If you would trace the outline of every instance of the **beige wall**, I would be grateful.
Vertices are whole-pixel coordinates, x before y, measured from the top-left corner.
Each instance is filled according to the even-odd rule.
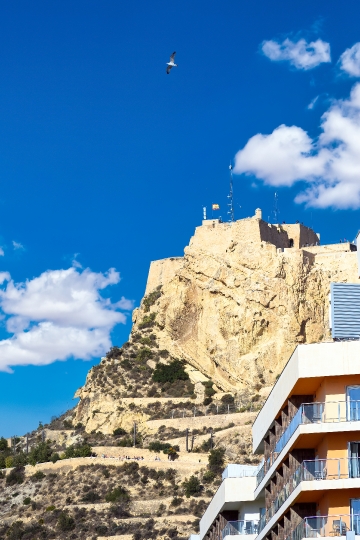
[[[346,390],[347,386],[360,385],[360,374],[356,374],[349,376],[327,377],[324,378],[315,394],[315,401],[319,402],[332,401],[346,401]]]
[[[183,257],[175,257],[173,258],[169,258],[153,261],[151,262],[149,270],[145,294],[146,295],[148,294],[157,287],[163,285],[171,280],[176,274],[176,273],[183,263]]]
[[[318,503],[319,507],[319,511],[320,515],[325,515],[350,514],[350,498],[360,498],[360,487],[359,489],[341,490],[330,490],[322,496]]]
[[[344,458],[348,458],[348,443],[352,441],[360,441],[360,432],[354,431],[356,432],[351,432],[329,433],[325,435],[321,442],[317,445],[316,449],[316,453],[319,457],[321,459]]]
[[[311,244],[315,244],[319,242],[319,239],[315,232],[310,228],[303,225],[299,223],[300,224],[281,224],[282,229],[286,232],[289,239],[293,239],[295,248],[300,248]]]

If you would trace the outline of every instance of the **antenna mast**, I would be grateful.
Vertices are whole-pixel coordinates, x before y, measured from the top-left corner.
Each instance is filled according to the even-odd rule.
[[[233,168],[231,164],[231,162],[229,166],[230,176],[230,191],[228,196],[229,200],[228,207],[229,205],[229,211],[227,212],[230,216],[230,222],[234,222],[235,221],[234,216],[234,209],[233,190],[233,176],[232,172]]]
[[[275,192],[274,197],[274,212],[273,210],[274,216],[275,224],[278,224],[278,219],[280,211],[278,205],[278,196],[277,192]]]

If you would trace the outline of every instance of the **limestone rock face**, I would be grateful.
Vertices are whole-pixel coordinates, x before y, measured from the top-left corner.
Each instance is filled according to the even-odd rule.
[[[329,325],[329,302],[330,282],[358,282],[357,254],[349,243],[323,246],[316,245],[318,238],[312,230],[299,224],[278,226],[271,225],[255,217],[228,224],[210,221],[197,228],[181,263],[178,257],[173,264],[170,259],[162,275],[156,264],[152,263],[147,286],[147,294],[157,286],[162,285],[162,294],[150,310],[157,314],[155,331],[161,348],[167,349],[171,355],[185,360],[215,382],[218,387],[227,391],[272,384],[298,343],[308,343],[331,339]],[[136,311],[134,330],[140,324],[146,314],[142,306]],[[160,261],[163,269],[165,261]]]
[[[142,369],[154,369],[161,351],[168,351],[170,357],[185,360],[194,388],[193,399],[203,401],[204,389],[202,382],[211,379],[217,392],[247,393],[266,395],[297,344],[332,340],[329,325],[329,294],[331,281],[359,283],[356,247],[348,243],[320,246],[318,236],[310,229],[300,224],[284,225],[271,225],[262,220],[258,211],[255,217],[231,223],[221,223],[217,220],[208,220],[198,227],[185,250],[184,257],[171,258],[151,263],[145,297],[133,314],[133,327],[128,346],[133,347],[134,355],[140,354],[137,343],[150,343],[150,336],[157,348]],[[77,408],[76,421],[84,423],[87,431],[100,430],[107,434],[120,425],[129,430],[133,421],[145,424],[148,417],[137,409],[137,418],[127,404],[126,389],[135,386],[124,371],[118,376],[123,382],[104,387],[107,369],[122,369],[120,360],[111,368],[104,358],[99,367],[98,380],[89,374],[85,386],[77,392],[81,400]],[[133,397],[151,396],[151,373],[148,379],[139,385]],[[163,389],[159,387],[153,401],[162,396]],[[102,384],[94,383],[102,378]]]

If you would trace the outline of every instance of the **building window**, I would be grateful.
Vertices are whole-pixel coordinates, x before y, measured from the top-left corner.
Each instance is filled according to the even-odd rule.
[[[352,478],[360,478],[360,460],[359,462],[360,454],[360,442],[349,442],[349,477]]]
[[[347,421],[356,421],[360,420],[360,386],[348,386],[347,389]]]
[[[360,499],[352,499],[350,500],[351,522],[351,529],[354,530],[356,535],[359,535],[360,531]]]

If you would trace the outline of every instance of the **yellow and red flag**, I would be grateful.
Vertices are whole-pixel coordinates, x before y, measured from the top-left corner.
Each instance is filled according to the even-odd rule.
[[[219,210],[220,208],[219,204],[212,204],[212,210]]]

